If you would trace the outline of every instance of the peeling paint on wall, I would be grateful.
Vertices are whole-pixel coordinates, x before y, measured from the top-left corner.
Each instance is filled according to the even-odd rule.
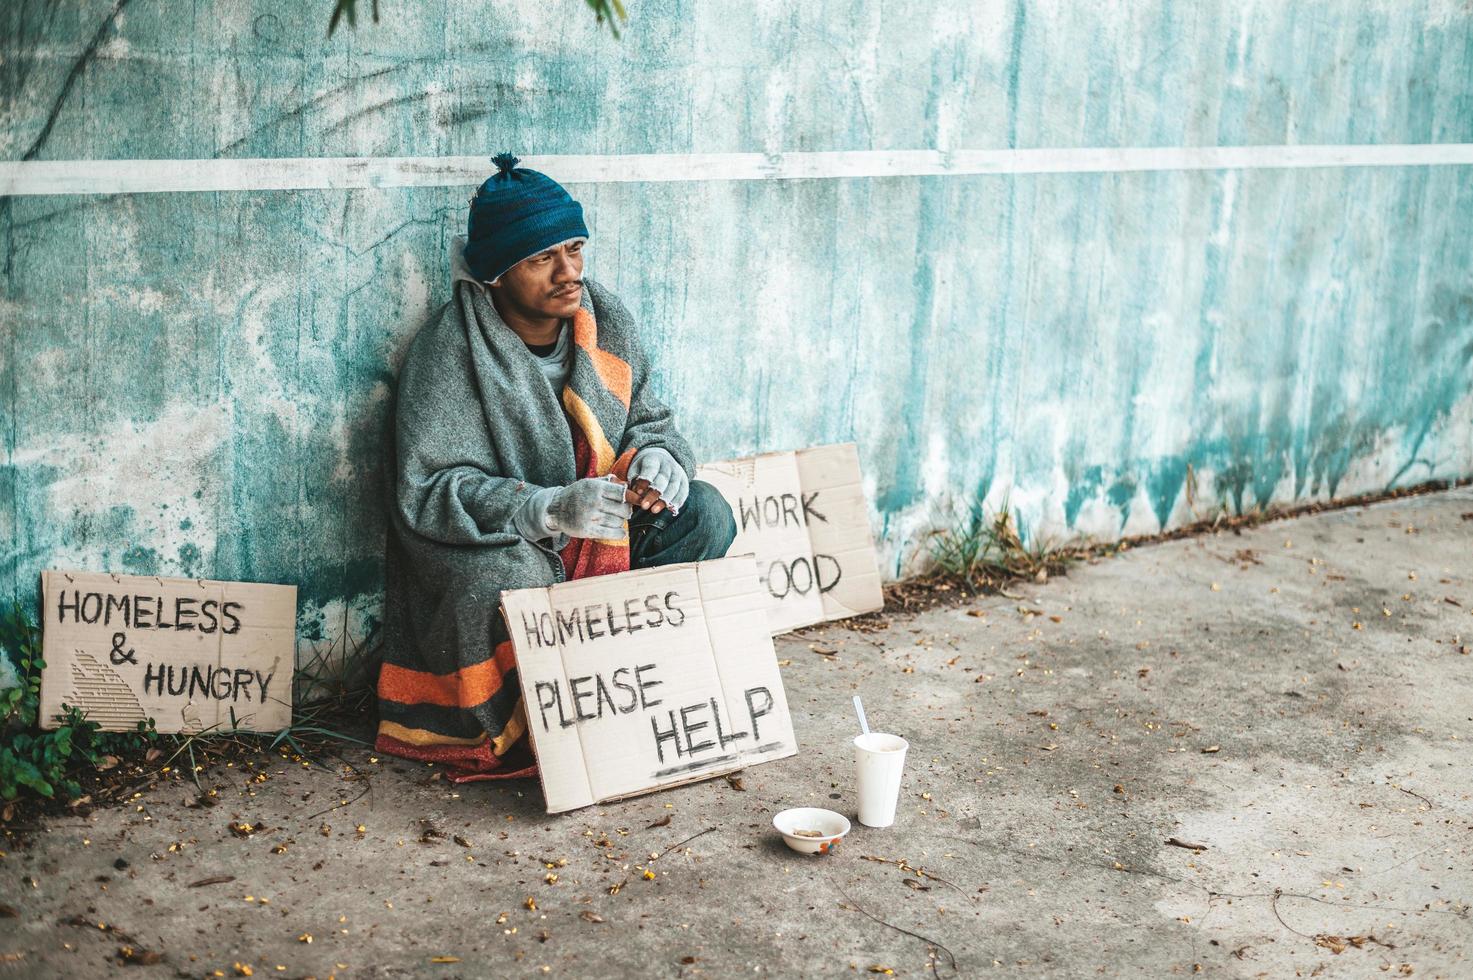
[[[849,440],[858,443],[884,562],[893,576],[916,560],[922,534],[960,508],[1009,504],[1033,538],[1112,537],[1183,524],[1210,511],[1347,495],[1473,473],[1473,167],[1402,167],[579,185],[592,230],[589,274],[615,289],[645,324],[659,386],[703,459]],[[1473,142],[1473,14],[1461,1],[1144,4],[1109,11],[1020,1],[967,7],[933,2],[717,5],[665,0],[638,3],[617,43],[574,3],[392,4],[380,25],[326,39],[323,12],[310,5],[79,2],[58,9],[20,0],[0,8],[0,159],[23,160],[584,154]],[[469,187],[8,198],[0,201],[0,592],[32,597],[47,566],[298,583],[300,661],[362,641],[376,625],[381,584],[383,441],[397,363],[411,336],[449,296],[445,243],[464,226]]]

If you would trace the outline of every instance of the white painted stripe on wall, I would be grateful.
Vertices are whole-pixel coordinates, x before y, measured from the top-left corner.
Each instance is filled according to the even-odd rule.
[[[563,184],[591,183],[853,178],[1023,174],[1460,165],[1473,164],[1473,144],[1411,144],[1403,145],[1337,145],[953,150],[528,156],[521,165],[552,174]],[[488,156],[379,158],[364,157],[164,160],[89,160],[0,162],[0,195],[110,194],[475,186],[495,170]]]

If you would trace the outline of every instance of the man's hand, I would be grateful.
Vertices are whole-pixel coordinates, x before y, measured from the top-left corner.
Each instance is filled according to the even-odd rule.
[[[627,486],[624,498],[631,506],[649,510],[653,513],[658,513],[665,509],[667,505],[660,496],[659,492],[651,488],[648,480],[642,478],[635,481]]]
[[[667,451],[658,447],[647,447],[637,453],[629,468],[629,491],[624,498],[631,504],[656,513],[668,507],[672,513],[677,513],[689,494],[689,480],[684,471]]]
[[[625,486],[612,480],[599,477],[582,479],[559,489],[547,509],[548,524],[553,532],[560,532],[578,538],[618,539],[626,534],[623,524],[632,514],[632,506],[624,500]]]

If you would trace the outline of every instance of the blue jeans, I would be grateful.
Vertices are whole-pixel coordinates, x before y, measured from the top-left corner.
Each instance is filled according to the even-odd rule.
[[[687,498],[678,514],[672,515],[667,509],[657,514],[637,508],[629,519],[630,533],[630,568],[637,569],[724,557],[736,534],[736,526],[731,507],[715,487],[703,481],[692,479]]]

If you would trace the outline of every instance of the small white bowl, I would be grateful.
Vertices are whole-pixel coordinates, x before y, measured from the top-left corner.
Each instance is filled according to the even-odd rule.
[[[799,853],[826,854],[850,831],[850,821],[842,815],[829,809],[810,807],[799,807],[781,811],[773,817],[773,826],[781,835],[789,848]],[[818,831],[820,836],[798,835],[799,830]]]

